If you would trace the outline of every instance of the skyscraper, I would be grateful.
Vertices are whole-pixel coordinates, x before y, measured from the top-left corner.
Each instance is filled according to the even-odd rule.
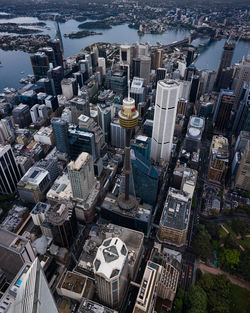
[[[151,158],[156,162],[163,160],[169,162],[171,155],[172,145],[174,130],[178,100],[181,89],[181,85],[179,82],[172,80],[164,80],[158,82],[157,86],[155,108],[153,128],[151,150]]]
[[[235,43],[231,43],[227,41],[226,41],[223,48],[223,51],[220,63],[218,69],[215,85],[218,91],[220,88],[221,77],[223,69],[227,69],[226,68],[231,66],[231,64],[234,52],[235,47]]]
[[[31,118],[29,106],[25,104],[20,103],[18,106],[13,109],[12,114],[12,115],[14,119],[15,124],[18,124],[19,128],[23,128],[28,127],[31,122]]]
[[[68,172],[72,190],[73,197],[85,200],[89,194],[94,185],[95,181],[94,170],[93,159],[91,155],[85,152],[82,152],[75,161],[71,161],[68,165]]]
[[[102,245],[98,248],[96,256],[94,262],[94,269],[97,291],[100,301],[112,308],[119,308],[122,303],[125,291],[128,285],[128,261],[127,259],[128,255],[128,251],[126,246],[120,238],[115,237],[113,238],[109,238],[103,241]]]
[[[217,104],[213,118],[213,121],[215,129],[220,132],[224,132],[229,129],[230,125],[230,118],[233,105],[235,101],[235,97],[233,91],[229,90],[224,90],[222,89],[218,98]]]
[[[49,43],[50,47],[52,47],[54,51],[55,56],[56,66],[63,66],[63,48],[61,44],[60,39],[51,39]]]
[[[111,102],[109,103],[104,103],[98,104],[98,123],[99,125],[102,129],[105,135],[105,141],[108,143],[110,140],[110,124],[115,114],[115,107],[113,103]]]
[[[235,186],[238,188],[248,191],[250,191],[250,141],[248,141],[244,152],[242,158],[240,162],[239,168],[238,168],[235,180]]]
[[[46,78],[47,76],[47,72],[49,69],[49,59],[47,55],[43,52],[38,52],[36,53],[30,57],[33,71],[35,78],[36,82],[37,81],[42,78]]]
[[[57,150],[62,153],[68,153],[69,151],[68,129],[68,125],[67,121],[60,119],[62,118],[56,118],[56,117],[51,119],[51,123],[52,127]]]
[[[243,58],[242,62],[239,64],[237,74],[237,78],[236,76],[234,80],[235,82],[235,86],[234,90],[235,96],[235,104],[234,109],[237,109],[239,104],[242,92],[242,90],[244,83],[249,83],[250,79],[250,56],[246,57],[248,58]]]
[[[43,313],[47,312],[52,313],[58,313],[57,307],[52,294],[50,290],[44,273],[38,258],[36,258],[21,282],[21,286],[18,291],[16,299],[14,305],[14,312],[23,313]]]
[[[0,145],[0,194],[5,194],[14,193],[16,189],[17,184],[21,177],[20,173],[19,171],[10,145]]]

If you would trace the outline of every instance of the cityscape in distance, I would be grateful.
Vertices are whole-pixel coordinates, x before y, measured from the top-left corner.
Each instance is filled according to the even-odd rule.
[[[245,0],[183,0],[158,1],[150,0],[0,0],[0,313],[250,313],[250,3]]]

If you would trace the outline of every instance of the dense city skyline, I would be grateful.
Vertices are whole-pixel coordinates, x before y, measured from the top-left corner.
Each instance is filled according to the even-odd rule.
[[[250,48],[249,23],[250,9],[247,1],[159,1],[110,0],[82,1],[35,0],[13,1],[0,0],[0,237],[0,313],[214,313],[244,313],[250,311],[250,242]],[[215,67],[196,66],[205,53],[208,61],[217,59]],[[19,64],[7,61],[14,57]],[[151,38],[153,43],[149,43],[145,38]],[[131,35],[130,43],[125,41]]]

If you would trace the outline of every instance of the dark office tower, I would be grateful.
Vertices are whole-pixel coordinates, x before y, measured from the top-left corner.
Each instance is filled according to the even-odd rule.
[[[41,226],[42,232],[44,228],[49,228],[51,232],[54,243],[59,246],[62,247],[70,248],[77,233],[77,224],[74,209],[70,208],[64,204],[57,204],[52,207],[47,211],[45,220]]]
[[[63,68],[63,53],[60,41],[59,39],[52,39],[49,44],[51,48],[52,47],[53,48],[55,56],[56,66],[62,66]]]
[[[12,115],[14,119],[15,124],[18,124],[19,128],[24,128],[29,126],[31,122],[31,118],[29,106],[28,105],[20,104],[14,109],[13,108]]]
[[[145,95],[146,91],[144,85],[144,80],[143,78],[135,77],[134,76],[131,86],[130,94],[131,96],[135,101],[136,107],[138,110],[138,104],[145,101]]]
[[[62,94],[61,82],[64,76],[63,68],[60,66],[58,66],[54,68],[49,70],[47,74],[48,78],[52,81],[53,93],[53,95],[57,95]]]
[[[78,120],[79,116],[83,114],[84,115],[90,117],[90,108],[88,98],[87,100],[80,98],[76,97],[69,101],[70,109],[71,109],[72,121],[73,124],[78,124]]]
[[[106,53],[106,49],[104,48],[98,48],[99,53],[99,57],[104,57],[106,60],[107,56]]]
[[[233,77],[233,72],[234,72],[233,68],[229,67],[228,68],[222,69],[221,75],[220,77],[220,81],[218,83],[218,90],[222,89],[226,89],[231,88]]]
[[[55,112],[59,106],[57,97],[55,96],[49,95],[49,96],[45,98],[45,103],[46,107],[48,107],[53,111],[51,112]]]
[[[235,43],[225,42],[221,59],[218,69],[216,81],[215,86],[219,91],[221,79],[223,69],[225,69],[228,67],[230,67],[232,60],[234,52],[235,47]]]
[[[191,83],[190,98],[190,102],[195,103],[195,102],[197,99],[199,88],[200,81],[200,77],[198,75],[194,75],[193,77],[192,75]]]
[[[102,103],[98,104],[98,123],[99,125],[102,129],[105,135],[105,139],[106,143],[109,143],[111,138],[111,128],[110,124],[115,114],[115,108],[112,102],[110,103]]]
[[[190,81],[192,80],[192,78],[196,73],[196,67],[192,64],[188,67],[187,67],[185,75],[185,80]]]
[[[44,48],[40,48],[39,51],[40,52],[44,52],[47,56],[50,64],[53,64],[53,67],[56,66],[55,54],[53,48],[51,47],[42,47]]]
[[[21,176],[16,163],[13,152],[10,145],[0,145],[0,194],[7,194],[14,193],[16,189],[17,184],[21,178]]]
[[[112,73],[111,80],[111,91],[112,89],[115,93],[120,94],[124,96],[127,94],[127,76],[126,76],[124,71],[122,70],[118,71],[116,71]]]
[[[50,79],[46,78],[42,78],[40,79],[36,82],[38,86],[41,86],[44,92],[49,95],[53,95],[52,81]]]
[[[73,77],[75,78],[77,83],[80,87],[81,88],[82,88],[84,80],[83,79],[83,75],[82,73],[78,71],[78,72],[73,73]]]
[[[97,61],[96,54],[93,52],[90,53],[90,54],[93,67],[96,67],[97,65]]]
[[[47,73],[49,69],[49,60],[47,56],[44,52],[37,52],[37,53],[33,55],[30,57],[31,61],[31,63],[35,79],[37,81],[42,78],[46,78],[47,77]]]
[[[232,108],[235,100],[235,97],[233,91],[227,90],[221,90],[218,99],[213,119],[214,128],[218,131],[220,132],[224,132],[228,130],[230,126],[230,120]]]
[[[236,115],[234,122],[233,128],[233,132],[237,137],[241,130],[242,131],[249,131],[250,133],[250,83],[245,83],[242,88],[242,94],[240,98],[240,104],[237,110]]]
[[[192,63],[194,59],[194,55],[195,49],[190,47],[190,48],[187,49],[186,62],[186,66],[189,67]]]
[[[68,153],[69,151],[68,129],[68,125],[67,121],[60,119],[62,118],[57,118],[55,117],[51,119],[51,123],[53,131],[53,135],[55,140],[57,150],[62,153]]]
[[[140,77],[140,59],[138,58],[134,59],[133,60],[132,70],[133,76]]]
[[[167,72],[165,68],[157,68],[156,73],[156,83],[160,80],[164,80],[166,77],[166,72]]]

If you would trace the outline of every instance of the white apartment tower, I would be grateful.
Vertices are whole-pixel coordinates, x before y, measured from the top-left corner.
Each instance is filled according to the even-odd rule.
[[[85,200],[88,196],[90,192],[95,184],[94,167],[93,163],[93,159],[91,155],[85,152],[82,152],[75,161],[71,161],[68,165],[68,172],[72,190],[73,197]]]
[[[93,261],[97,291],[99,299],[102,303],[112,308],[119,308],[121,304],[128,285],[128,263],[127,259],[128,255],[128,250],[125,244],[117,237],[109,238],[103,241],[102,245],[98,248],[95,260]]]
[[[174,80],[164,80],[158,82],[157,86],[155,108],[152,137],[151,154],[152,161],[158,162],[162,160],[166,162],[169,162],[171,155],[173,137],[176,117],[177,105],[180,95],[182,89],[181,83]]]
[[[58,313],[57,307],[52,294],[49,288],[45,275],[37,257],[28,271],[22,279],[20,288],[19,288],[16,299],[14,305],[14,312],[23,313],[43,313],[47,312],[52,313]]]

